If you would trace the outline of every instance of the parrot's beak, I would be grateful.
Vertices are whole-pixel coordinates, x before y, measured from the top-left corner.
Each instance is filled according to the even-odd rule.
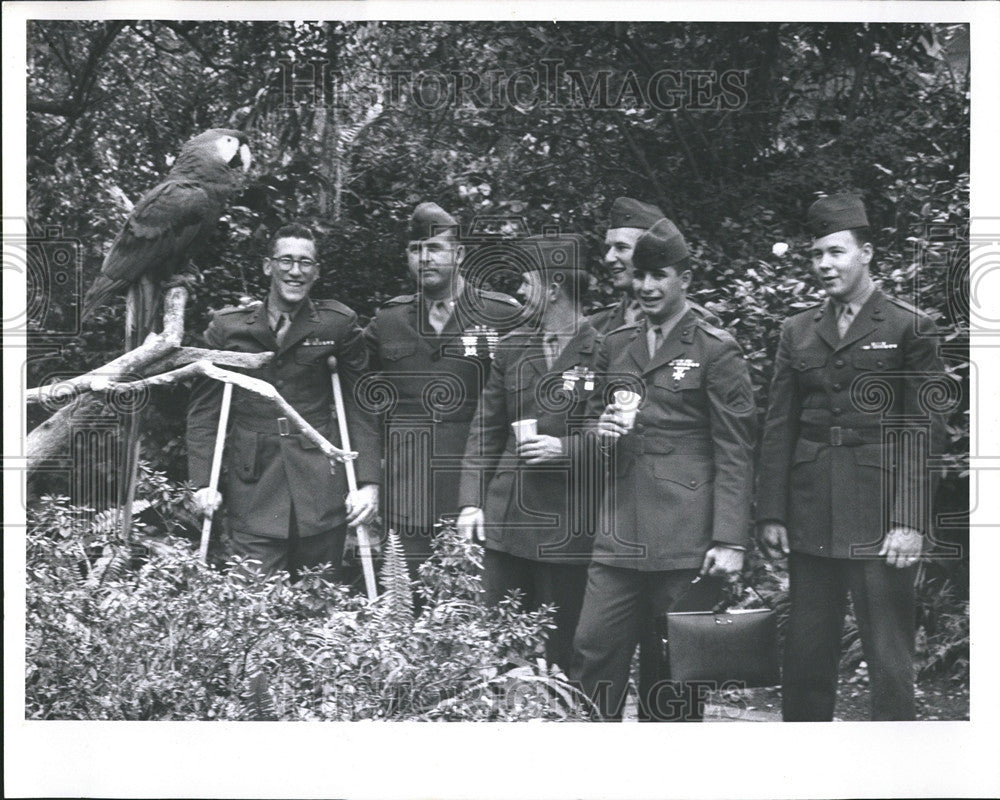
[[[239,155],[242,166],[242,169],[244,173],[248,172],[252,162],[252,158],[248,144],[242,144],[239,149]]]

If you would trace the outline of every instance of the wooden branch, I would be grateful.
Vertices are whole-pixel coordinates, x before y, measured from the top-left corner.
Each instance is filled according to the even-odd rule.
[[[297,428],[332,461],[343,461],[352,460],[357,457],[357,452],[344,450],[333,445],[302,417],[280,394],[270,383],[259,379],[216,367],[208,361],[202,360],[184,366],[166,373],[156,375],[136,381],[124,382],[109,381],[106,385],[101,386],[95,382],[94,390],[117,391],[142,390],[146,387],[168,385],[199,376],[230,383],[246,391],[254,393],[272,402],[292,424]]]
[[[30,389],[25,392],[25,402],[29,404],[58,402],[59,397],[70,393],[90,391],[92,382],[96,380],[105,382],[123,377],[139,374],[143,367],[160,359],[179,348],[183,332],[183,320],[188,291],[183,286],[169,289],[164,299],[164,330],[162,334],[150,334],[143,344],[106,364],[85,374],[54,384]]]

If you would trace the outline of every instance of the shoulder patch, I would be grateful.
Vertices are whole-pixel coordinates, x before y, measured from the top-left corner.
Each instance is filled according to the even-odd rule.
[[[384,302],[381,307],[386,307],[409,304],[416,300],[416,294],[410,294],[408,295],[403,295],[392,298]]]
[[[256,300],[244,305],[223,307],[223,308],[211,311],[210,314],[214,316],[231,314],[239,312],[244,312],[253,310],[263,305],[263,301]]]

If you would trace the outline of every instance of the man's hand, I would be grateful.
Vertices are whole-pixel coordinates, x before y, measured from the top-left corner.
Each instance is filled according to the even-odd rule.
[[[898,568],[905,568],[913,565],[918,561],[922,550],[923,538],[922,533],[907,527],[899,526],[891,529],[886,536],[879,554],[885,556],[887,565]]]
[[[601,436],[612,439],[616,439],[628,433],[630,429],[625,423],[625,418],[622,411],[613,404],[609,404],[601,415],[598,420],[598,431]]]
[[[483,510],[478,507],[466,506],[462,508],[457,521],[457,530],[459,534],[467,536],[474,542],[484,542],[484,527],[485,519]]]
[[[194,492],[192,496],[192,502],[196,511],[203,516],[209,516],[215,512],[219,507],[222,501],[222,495],[218,491],[208,487],[204,487]]]
[[[345,503],[347,514],[346,523],[352,528],[372,521],[377,514],[379,498],[379,485],[370,483],[359,487],[356,492],[349,493]]]
[[[564,455],[562,441],[555,437],[547,435],[537,435],[523,438],[517,446],[517,454],[519,458],[524,459],[527,464],[536,464],[560,458]]]
[[[744,550],[718,544],[711,547],[706,554],[700,574],[712,576],[725,576],[731,580],[735,580],[742,570],[744,561]]]
[[[789,550],[787,530],[785,526],[779,523],[765,523],[760,526],[759,535],[759,541],[767,557],[773,559],[788,555]]]

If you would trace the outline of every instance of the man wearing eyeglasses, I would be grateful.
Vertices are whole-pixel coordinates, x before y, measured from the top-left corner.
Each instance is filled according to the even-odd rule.
[[[273,236],[262,268],[271,285],[266,301],[215,312],[204,337],[210,348],[255,353],[273,351],[275,356],[267,366],[247,373],[270,383],[311,424],[330,441],[339,445],[338,425],[333,415],[331,382],[327,359],[335,355],[342,380],[352,448],[360,452],[355,464],[359,490],[349,497],[343,466],[331,473],[330,463],[320,450],[298,433],[270,402],[253,393],[234,388],[226,449],[228,518],[235,555],[258,561],[267,575],[285,568],[295,580],[300,569],[331,563],[334,577],[338,577],[347,527],[370,521],[377,511],[380,471],[377,428],[372,416],[354,403],[354,385],[367,370],[368,360],[356,313],[336,300],[312,300],[309,295],[320,273],[314,235],[308,227],[295,223],[280,228]],[[193,497],[202,514],[218,506],[223,496],[207,487],[221,401],[222,383],[205,379],[195,383],[189,407],[187,438],[190,482],[201,487]]]
[[[436,204],[429,202],[418,204],[410,219],[407,266],[416,283],[417,293],[392,298],[381,307],[364,332],[373,368],[380,372],[370,394],[392,398],[383,411],[386,500],[383,511],[389,528],[399,534],[412,572],[429,557],[435,524],[444,516],[457,516],[459,482],[467,437],[480,393],[486,384],[497,339],[520,322],[520,306],[511,296],[473,286],[459,271],[466,254],[456,219]]]

